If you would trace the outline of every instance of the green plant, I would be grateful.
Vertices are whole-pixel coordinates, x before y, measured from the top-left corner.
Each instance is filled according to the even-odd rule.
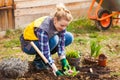
[[[90,46],[91,52],[90,56],[95,58],[98,57],[99,53],[100,53],[101,45],[96,42],[98,41],[93,40],[90,42]]]
[[[5,41],[4,43],[4,47],[9,48],[16,47],[20,46],[20,43],[19,38],[15,38],[17,39],[13,39],[9,41]]]
[[[75,67],[72,68],[64,72],[63,73],[67,76],[72,76],[73,77],[79,73],[79,71],[77,71]]]
[[[72,21],[68,26],[70,26],[66,29],[69,31],[77,34],[78,33],[84,34],[85,33],[90,33],[98,31],[97,30],[95,26],[94,25],[94,21],[91,20],[86,17],[81,17],[77,19]]]
[[[81,52],[73,50],[71,50],[67,52],[66,57],[73,58],[79,58],[81,54]]]

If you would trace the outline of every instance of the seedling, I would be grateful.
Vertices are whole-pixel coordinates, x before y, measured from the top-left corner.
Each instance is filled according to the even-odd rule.
[[[68,51],[66,55],[66,57],[73,58],[79,58],[81,54],[79,51],[71,50],[72,51]]]
[[[101,45],[99,44],[95,41],[91,41],[90,44],[91,52],[90,56],[95,58],[98,57],[99,53],[100,53]]]
[[[63,73],[68,76],[72,76],[73,77],[79,73],[79,70],[78,72],[74,66],[72,69],[67,70],[64,72]]]

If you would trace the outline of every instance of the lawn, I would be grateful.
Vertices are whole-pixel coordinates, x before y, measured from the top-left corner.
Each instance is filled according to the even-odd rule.
[[[66,47],[66,52],[72,49],[82,52],[81,59],[85,56],[90,54],[90,41],[93,40],[97,41],[102,47],[101,48],[100,53],[105,53],[103,54],[107,55],[108,60],[107,63],[107,67],[104,69],[108,69],[108,67],[110,71],[109,73],[104,75],[104,77],[98,78],[93,78],[96,79],[107,79],[105,80],[114,79],[112,80],[119,79],[120,77],[120,58],[120,26],[118,25],[116,25],[105,31],[100,31],[97,29],[96,29],[94,21],[92,21],[84,17],[82,17],[78,19],[71,22],[67,29],[69,31],[73,33],[74,37],[74,41],[70,46]],[[16,30],[7,30],[6,33],[5,37],[0,40],[0,60],[2,60],[4,58],[15,57],[23,59],[21,60],[25,60],[32,61],[34,58],[35,57],[31,55],[27,55],[21,51],[19,37],[23,30],[22,29],[18,29]],[[43,80],[40,78],[34,76],[45,77],[47,76],[47,79],[42,79],[45,80],[50,80],[54,79],[63,80],[73,80],[73,79],[72,77],[68,77],[62,78],[64,77],[55,78],[51,78],[51,72],[49,76],[45,75],[46,72],[42,73],[34,72],[33,73],[29,73],[29,78],[25,78],[27,77],[25,76],[22,78],[17,79],[20,80]],[[86,80],[90,80],[91,79],[90,75],[86,75],[88,76],[84,78],[84,76],[82,77],[78,75],[75,77],[74,78],[75,80],[79,80],[79,78],[82,79]],[[57,55],[54,55],[53,58],[58,60]],[[83,67],[82,62],[81,60],[81,64],[80,67]],[[80,75],[83,75],[83,73],[80,73]],[[82,72],[81,69],[80,70],[79,68],[80,72]],[[92,66],[87,67],[88,68]]]

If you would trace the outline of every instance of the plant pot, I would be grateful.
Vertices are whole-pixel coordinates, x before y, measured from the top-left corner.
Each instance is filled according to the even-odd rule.
[[[100,54],[98,60],[98,65],[102,67],[105,67],[107,63],[107,58],[104,54]]]
[[[71,58],[67,57],[67,59],[70,65],[76,67],[76,68],[79,67],[80,63],[80,58]]]
[[[90,57],[84,57],[84,59],[83,63],[85,64],[94,65],[98,63],[98,60],[96,59],[94,59]]]

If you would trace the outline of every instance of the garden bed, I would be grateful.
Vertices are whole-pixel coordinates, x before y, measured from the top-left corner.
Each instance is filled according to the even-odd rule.
[[[111,72],[117,72],[114,70],[118,70],[114,68],[116,67],[105,66],[107,67],[100,67],[97,65],[86,65],[86,64],[84,65],[83,63],[82,67],[78,67],[77,70],[80,71],[77,75],[73,77],[71,76],[62,76],[58,77],[54,76],[54,74],[49,70],[36,71],[32,65],[30,61],[29,64],[29,70],[23,77],[16,79],[19,80],[104,80],[102,79],[109,80],[119,80],[120,76],[115,75],[111,75]],[[56,63],[59,68],[60,68],[60,67],[59,63]],[[6,80],[5,78],[1,78],[2,80]],[[57,59],[56,59],[57,61],[59,60]],[[12,80],[14,80],[13,78]]]

